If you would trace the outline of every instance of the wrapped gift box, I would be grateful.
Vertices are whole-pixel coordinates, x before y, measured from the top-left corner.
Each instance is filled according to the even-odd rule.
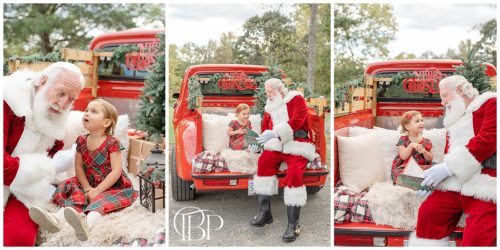
[[[147,158],[151,153],[150,151],[155,147],[156,143],[132,137],[130,137],[129,142],[129,151],[128,168],[128,172],[136,176],[138,172],[139,168],[139,164]]]

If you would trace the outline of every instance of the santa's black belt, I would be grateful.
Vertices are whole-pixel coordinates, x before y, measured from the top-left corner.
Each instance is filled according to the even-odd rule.
[[[492,169],[496,169],[496,153],[492,155],[492,156],[485,160],[481,163],[482,167]]]
[[[297,138],[302,138],[306,139],[308,138],[308,134],[307,131],[303,130],[298,130],[294,132],[294,137]]]

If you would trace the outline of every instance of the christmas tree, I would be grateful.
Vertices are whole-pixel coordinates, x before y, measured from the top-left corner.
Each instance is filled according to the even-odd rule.
[[[485,69],[486,71],[486,64],[481,62],[476,55],[477,49],[470,49],[466,57],[467,58],[462,59],[463,65],[456,67],[456,74],[461,75],[467,79],[480,93],[482,93],[491,89],[491,85],[490,79],[486,74]]]
[[[160,43],[158,44],[157,51],[155,54],[155,62],[149,70],[150,72],[149,76],[145,79],[144,85],[143,94],[140,98],[139,109],[136,121],[136,125],[138,129],[148,132],[148,140],[155,142],[160,142],[165,132],[165,33],[161,33],[156,37],[160,38]]]

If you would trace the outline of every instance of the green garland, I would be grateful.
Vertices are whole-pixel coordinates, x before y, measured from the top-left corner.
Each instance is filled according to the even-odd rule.
[[[255,82],[257,86],[257,87],[254,91],[254,95],[253,97],[255,98],[254,102],[255,104],[252,109],[252,114],[260,114],[262,117],[266,109],[264,109],[267,99],[265,92],[264,85],[265,81],[272,78],[276,78],[282,80],[283,80],[283,72],[280,67],[276,66],[268,67],[268,68],[269,69],[260,76],[255,78]]]
[[[268,79],[275,78],[283,80],[283,72],[280,67],[276,66],[268,67],[268,70],[264,72],[259,76],[255,77],[255,83],[257,87],[254,91],[255,104],[252,108],[251,113],[263,115],[264,113],[264,109],[267,99],[264,88],[264,84]],[[199,97],[203,97],[201,89],[201,85],[199,81],[202,75],[194,75],[189,78],[188,83],[188,108],[192,109],[196,108],[196,101]],[[299,88],[303,88],[305,98],[313,97],[315,96],[309,87],[304,83],[294,83],[288,86],[288,90],[295,90]],[[219,79],[224,77],[226,75],[221,73],[217,73],[210,76],[209,84],[213,84],[217,83]]]
[[[392,77],[392,79],[390,83],[392,85],[394,84],[398,86],[406,79],[410,78],[414,78],[418,77],[414,74],[410,72],[406,71],[400,71]]]
[[[343,85],[335,88],[334,95],[334,102],[336,107],[342,107],[342,109],[345,102],[351,103],[352,101],[352,93],[350,93],[350,87],[356,88],[359,87],[364,87],[365,85],[363,77],[357,77],[359,78],[355,78],[348,81]]]
[[[194,75],[189,78],[188,85],[188,109],[192,109],[196,108],[196,101],[198,97],[202,97],[201,86],[199,82],[199,77],[198,75]]]
[[[15,55],[7,59],[9,61],[14,61],[19,60],[23,63],[44,62],[56,62],[61,61],[61,57],[59,52],[50,52],[45,55],[40,53],[33,54],[28,56],[19,56]]]

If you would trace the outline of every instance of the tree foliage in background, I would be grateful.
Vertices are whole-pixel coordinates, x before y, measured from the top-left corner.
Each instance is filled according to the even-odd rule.
[[[478,47],[469,47],[470,49],[467,55],[463,60],[463,65],[456,67],[456,71],[455,74],[464,76],[480,93],[482,93],[491,89],[491,85],[490,79],[486,74],[485,69],[486,71],[486,66],[484,62],[477,56]]]
[[[165,135],[165,58],[165,33],[159,33],[157,37],[160,38],[160,42],[158,46],[158,50],[155,54],[155,62],[150,69],[151,73],[145,80],[144,85],[143,93],[140,99],[140,106],[136,120],[136,124],[138,129],[146,131],[148,134],[148,140],[156,142],[161,142],[161,135]]]
[[[162,23],[158,28],[164,27],[164,4],[53,4],[4,4],[4,54],[5,58],[15,55],[23,56],[38,53],[46,54],[58,50],[63,47],[79,49],[85,49],[93,37],[92,32],[98,30],[107,32],[124,30],[138,27],[138,22],[151,23],[158,21]]]
[[[210,40],[206,45],[197,45],[191,42],[186,43],[181,46],[171,45],[170,50],[170,68],[177,68],[175,75],[170,78],[181,79],[183,73],[190,65],[212,63],[230,63],[253,64],[271,66],[280,65],[288,78],[295,82],[306,82],[308,59],[308,43],[310,12],[310,4],[296,4],[294,13],[290,16],[286,16],[278,11],[274,10],[249,18],[243,26],[243,36],[238,36],[230,32],[222,34],[219,41]],[[316,52],[314,76],[315,80],[314,88],[315,92],[328,97],[330,92],[330,53],[330,4],[319,4],[316,26]],[[175,84],[171,86],[171,92],[178,92],[180,87],[178,79]]]
[[[340,86],[353,79],[362,77],[364,65],[368,58],[376,58],[383,59],[388,57],[389,51],[387,47],[390,41],[394,40],[397,29],[397,24],[394,17],[392,4],[334,4],[334,11],[335,63],[334,77],[335,86]]]

